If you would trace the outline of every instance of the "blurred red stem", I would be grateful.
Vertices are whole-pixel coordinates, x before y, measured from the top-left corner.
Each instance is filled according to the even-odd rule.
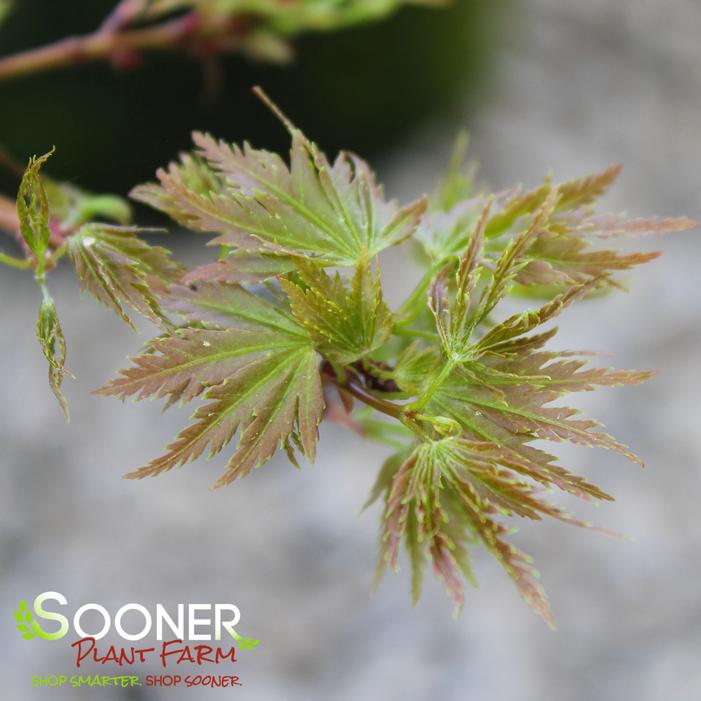
[[[49,45],[26,51],[0,59],[0,81],[38,72],[108,58],[120,52],[159,49],[163,50],[173,48],[194,33],[197,27],[197,16],[192,12],[153,26],[126,30],[121,29],[129,14],[114,11],[99,30],[89,35],[65,38]],[[127,7],[127,3],[122,3],[116,8]]]
[[[330,363],[325,362],[322,368],[323,375],[334,384],[338,386],[340,390],[345,391],[357,399],[379,411],[396,419],[401,419],[404,415],[403,407],[400,405],[377,396],[368,391],[364,385],[363,381],[353,371],[348,368],[344,368],[343,377],[339,377],[334,370]]]

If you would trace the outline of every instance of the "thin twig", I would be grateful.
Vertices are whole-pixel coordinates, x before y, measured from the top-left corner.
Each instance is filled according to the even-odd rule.
[[[43,71],[109,58],[124,52],[147,50],[168,50],[176,48],[195,33],[197,29],[197,15],[193,12],[189,12],[176,18],[151,26],[125,30],[122,23],[126,21],[125,14],[111,15],[101,28],[91,34],[77,37],[69,37],[43,47],[28,50],[0,59],[0,80],[5,80]]]
[[[322,375],[326,381],[337,386],[339,391],[347,393],[372,408],[386,415],[398,420],[419,436],[427,436],[411,405],[401,404],[382,398],[365,386],[364,382],[354,371],[347,367],[343,368],[341,375],[337,374],[332,365],[325,361],[322,366]]]
[[[364,403],[383,413],[398,419],[403,415],[403,407],[400,405],[377,396],[368,391],[359,377],[350,369],[344,367],[344,377],[339,378],[332,366],[328,363],[323,363],[322,372],[326,378],[340,389],[346,391],[350,394]]]

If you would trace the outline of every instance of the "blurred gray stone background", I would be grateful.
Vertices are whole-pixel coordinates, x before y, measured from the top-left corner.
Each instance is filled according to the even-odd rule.
[[[474,553],[481,589],[469,593],[463,617],[453,621],[449,600],[431,580],[417,609],[410,607],[407,571],[387,577],[373,598],[370,594],[376,552],[378,509],[357,515],[384,453],[335,427],[324,427],[317,464],[298,473],[280,458],[228,490],[209,490],[224,461],[200,462],[140,484],[119,479],[123,473],[155,456],[186,420],[186,412],[121,403],[89,394],[139,349],[140,341],[91,300],[78,301],[77,285],[66,269],[52,283],[69,345],[69,365],[79,378],[66,387],[74,419],[66,426],[46,387],[44,363],[32,333],[37,295],[30,278],[3,269],[0,279],[3,321],[0,342],[2,405],[0,491],[1,699],[181,699],[224,695],[212,690],[118,692],[30,689],[28,676],[69,671],[73,659],[64,644],[28,643],[17,636],[10,619],[17,601],[51,588],[66,593],[72,605],[95,600],[115,609],[122,603],[234,601],[242,611],[241,631],[263,640],[258,650],[242,655],[238,667],[244,686],[224,694],[257,701],[340,700],[543,701],[695,701],[701,698],[701,571],[699,363],[699,273],[701,242],[699,231],[642,244],[664,249],[664,257],[631,276],[631,293],[584,305],[563,322],[560,346],[612,351],[619,366],[658,369],[661,375],[646,386],[587,395],[580,405],[644,457],[645,471],[599,451],[561,448],[562,461],[602,484],[618,501],[592,513],[578,506],[578,513],[635,538],[633,542],[613,540],[557,524],[526,524],[517,542],[536,557],[560,627],[551,633],[521,602],[507,578],[483,551]],[[606,205],[640,215],[685,215],[701,218],[701,6],[697,0],[526,0],[509,38],[478,115],[470,124],[473,155],[482,162],[482,176],[499,188],[520,181],[533,185],[549,170],[562,179],[621,161],[626,169]],[[421,191],[439,171],[457,124],[435,124],[380,168],[391,191],[406,197]],[[387,283],[395,295],[406,284],[407,264],[391,259]],[[189,248],[178,251],[188,261],[200,254]]]

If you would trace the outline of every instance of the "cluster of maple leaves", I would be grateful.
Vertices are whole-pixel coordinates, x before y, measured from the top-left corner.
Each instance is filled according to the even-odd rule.
[[[129,323],[131,310],[153,321],[161,330],[131,365],[97,393],[121,398],[164,399],[167,406],[200,400],[193,419],[158,458],[128,476],[152,476],[229,447],[230,458],[217,486],[229,483],[267,462],[281,446],[295,465],[299,454],[314,460],[321,419],[339,420],[397,449],[382,467],[369,501],[383,498],[380,568],[397,566],[401,543],[408,549],[414,599],[419,597],[424,566],[429,563],[456,603],[463,605],[465,580],[473,580],[468,546],[480,541],[512,577],[525,600],[550,623],[551,613],[528,557],[509,543],[506,517],[553,518],[588,527],[543,497],[544,488],[555,488],[585,499],[612,499],[608,494],[558,464],[555,457],[532,443],[541,440],[608,448],[636,462],[638,458],[593,422],[556,403],[564,394],[644,381],[651,373],[619,371],[591,366],[587,356],[548,349],[556,329],[548,325],[567,305],[620,286],[614,275],[655,257],[657,253],[624,253],[602,248],[597,242],[616,236],[638,236],[690,228],[688,219],[635,219],[594,213],[593,203],[618,176],[619,167],[558,185],[547,180],[533,191],[517,188],[490,195],[475,190],[459,154],[434,194],[403,206],[387,199],[365,161],[343,152],[332,162],[278,111],[292,138],[289,162],[269,151],[225,143],[205,134],[194,134],[195,150],[156,174],[158,181],[137,187],[131,197],[167,214],[183,228],[215,236],[207,242],[220,252],[216,261],[187,271],[163,248],[147,244],[134,227],[124,226],[124,209],[115,202],[77,197],[38,177],[43,158],[30,161],[17,199],[22,238],[44,296],[38,331],[49,365],[50,384],[60,400],[66,348],[44,274],[67,252],[83,288]],[[423,268],[423,277],[398,311],[392,311],[384,301],[378,253],[401,244],[414,247]],[[540,299],[537,306],[506,316],[499,311],[506,295]]]

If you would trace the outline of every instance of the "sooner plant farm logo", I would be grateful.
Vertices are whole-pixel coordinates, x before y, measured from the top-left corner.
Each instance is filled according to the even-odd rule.
[[[48,591],[37,596],[30,606],[26,599],[22,599],[14,612],[15,627],[23,639],[30,640],[60,641],[68,636],[75,639],[70,643],[76,670],[86,664],[115,666],[121,668],[144,664],[153,665],[174,672],[187,667],[225,666],[228,672],[237,661],[237,651],[254,649],[260,640],[241,636],[236,629],[241,617],[238,607],[229,603],[205,604],[201,603],[179,604],[170,608],[158,603],[151,608],[138,603],[127,603],[112,612],[99,603],[87,603],[78,607],[70,617],[66,615],[68,600],[60,592]],[[142,677],[137,674],[121,675],[32,675],[32,686],[180,686],[205,686],[216,687],[241,685],[237,675],[168,673]],[[103,645],[99,642],[112,633],[128,643],[124,645]]]

